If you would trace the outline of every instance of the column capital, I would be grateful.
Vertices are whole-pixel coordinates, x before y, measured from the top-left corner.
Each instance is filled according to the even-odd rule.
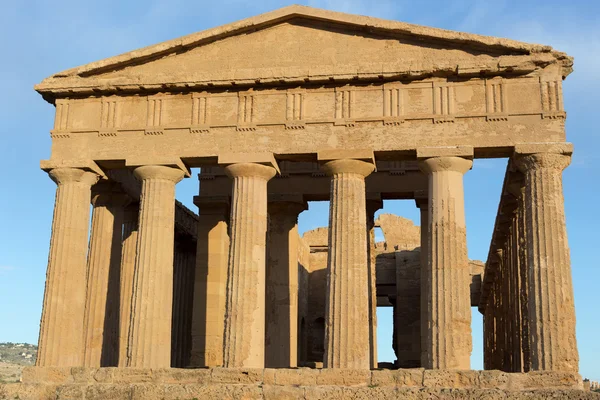
[[[157,180],[165,180],[177,183],[183,179],[185,172],[179,168],[169,167],[171,166],[155,165],[145,165],[134,168],[134,175],[138,180],[142,181],[150,179]]]
[[[225,166],[225,172],[230,178],[243,177],[253,177],[262,179],[267,181],[274,177],[277,171],[274,167],[262,164],[256,163],[247,163],[244,162],[232,164]]]
[[[292,197],[279,197],[275,199],[269,196],[268,203],[268,213],[270,214],[274,213],[279,214],[287,214],[296,218],[297,218],[300,213],[308,209],[308,204],[303,200],[301,194],[299,199]]]
[[[231,201],[229,196],[194,196],[193,200],[194,204],[198,207],[198,211],[199,215],[219,215],[228,216],[229,214]]]
[[[57,185],[61,185],[71,183],[80,183],[85,184],[91,186],[95,184],[99,179],[99,175],[93,172],[87,171],[83,169],[79,168],[74,168],[67,167],[63,168],[56,168],[49,171],[49,176]]]
[[[331,176],[344,173],[349,174],[356,174],[365,177],[371,174],[375,170],[375,165],[371,162],[364,161],[355,159],[339,159],[326,162],[323,164],[323,168],[326,173]]]
[[[472,160],[460,157],[453,157],[435,157],[423,159],[419,161],[419,167],[422,172],[430,174],[435,172],[446,171],[454,171],[459,172],[463,174],[470,170],[472,166]]]
[[[419,190],[421,191],[415,191],[414,194],[415,203],[417,208],[421,209],[425,208],[426,210],[428,207],[428,195],[427,191],[423,190]]]
[[[131,199],[128,195],[123,192],[120,185],[113,182],[104,181],[100,181],[92,186],[92,197],[91,202],[93,206],[105,206],[109,205],[114,206],[120,206],[125,207],[130,203]]]
[[[562,153],[536,153],[532,154],[528,154],[524,155],[516,154],[515,161],[516,166],[521,172],[526,173],[527,171],[534,170],[547,169],[559,171],[559,172],[565,169],[571,163],[571,155]]]

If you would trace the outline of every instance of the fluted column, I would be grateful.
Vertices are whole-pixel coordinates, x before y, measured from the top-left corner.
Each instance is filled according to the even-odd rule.
[[[223,366],[223,338],[224,330],[229,240],[228,229],[229,207],[229,198],[205,199],[196,196],[195,203],[199,208],[197,249],[192,322],[192,346],[190,360],[190,366],[207,367]]]
[[[268,206],[269,221],[268,232],[266,274],[266,285],[265,368],[284,368],[297,367],[298,359],[298,231],[297,223],[298,215],[307,208],[306,203],[302,201],[269,201]]]
[[[175,368],[183,368],[189,365],[191,350],[191,327],[192,315],[193,293],[195,277],[196,244],[191,236],[181,234],[176,237],[175,241],[174,264],[173,291],[173,306],[171,348],[171,366]]]
[[[528,268],[527,245],[525,221],[526,221],[525,190],[524,186],[521,186],[519,191],[518,204],[518,237],[519,235],[518,244],[519,272],[520,290],[519,294],[520,298],[521,316],[521,330],[522,352],[522,368],[523,372],[529,372],[531,369],[531,357],[529,337],[529,319]]]
[[[328,274],[328,287],[326,303],[325,349],[324,368],[369,369],[371,364],[369,309],[369,261],[367,257],[366,206],[365,179],[374,169],[374,164],[358,160],[343,159],[326,162],[323,169],[331,176],[329,225]]]
[[[131,204],[125,208],[123,220],[123,236],[121,260],[120,285],[120,302],[119,335],[119,356],[118,367],[127,367],[128,340],[131,318],[132,296],[135,263],[136,257],[136,250],[138,234],[139,203]]]
[[[52,230],[40,330],[37,366],[81,366],[83,362],[83,323],[85,302],[87,245],[89,225],[91,186],[98,180],[98,176],[94,173],[74,168],[58,168],[50,171],[49,175],[57,184]]]
[[[369,334],[370,350],[370,368],[375,370],[378,366],[377,335],[377,301],[376,278],[375,232],[374,227],[375,213],[384,206],[379,194],[377,199],[366,199],[366,206],[367,230],[367,256],[369,264],[369,324],[370,330]]]
[[[532,370],[578,371],[578,354],[575,331],[575,314],[569,250],[566,230],[562,181],[562,172],[570,162],[570,155],[554,153],[538,153],[517,156],[517,166],[523,172],[525,179],[525,223],[527,252],[529,335]]]
[[[427,280],[427,296],[430,301],[428,312],[430,328],[427,332],[427,362],[423,367],[434,369],[470,369],[471,342],[470,275],[467,253],[464,208],[463,176],[471,167],[473,161],[458,157],[434,157],[425,159],[419,162],[421,170],[429,175],[429,266],[423,279]]]
[[[267,217],[267,182],[277,173],[273,167],[254,163],[239,163],[226,166],[225,171],[233,180],[230,227],[231,231],[231,240],[228,265],[224,344],[224,367],[245,367],[260,368],[264,367],[265,309],[265,268]]]
[[[140,201],[139,230],[137,245],[137,254],[134,273],[133,300],[128,355],[128,366],[147,368],[170,368],[173,273],[174,235],[175,195],[175,184],[183,178],[184,172],[179,169],[163,166],[151,166],[136,167],[134,175],[142,182]]]
[[[427,290],[427,281],[426,277],[430,275],[427,271],[429,267],[428,259],[429,221],[429,202],[427,193],[419,193],[415,195],[415,202],[420,211],[420,262],[421,266],[420,271],[420,327],[421,333],[420,338],[421,366],[426,365],[428,356],[427,333],[430,328],[430,318],[428,314],[430,299]]]
[[[86,303],[84,322],[84,366],[91,367],[117,366],[118,362],[119,346],[120,271],[122,242],[122,231],[124,207],[129,200],[125,194],[120,192],[118,187],[107,182],[102,182],[95,185],[92,189],[92,203],[93,207],[91,231],[88,254]]]

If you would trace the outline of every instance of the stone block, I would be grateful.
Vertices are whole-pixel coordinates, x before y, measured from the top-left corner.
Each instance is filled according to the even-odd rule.
[[[317,384],[317,378],[321,371],[307,368],[302,368],[300,369],[281,369],[275,370],[275,384],[280,385],[299,385],[304,386],[313,385]]]
[[[339,400],[344,399],[344,394],[342,388],[338,386],[332,386],[328,385],[326,386],[315,386],[305,387],[305,399],[316,400]]]
[[[263,382],[263,369],[258,369],[250,368],[246,369],[242,368],[212,368],[211,382],[216,383],[232,383],[257,384]]]
[[[102,383],[112,383],[113,381],[114,373],[117,372],[118,374],[117,368],[110,367],[108,368],[100,368],[93,373],[93,378],[95,382]]]
[[[95,385],[89,385],[85,387],[84,391],[86,400],[114,400],[129,399],[132,395],[132,389],[131,385],[123,384],[118,385],[112,384],[97,384]]]
[[[176,369],[167,368],[163,369],[152,369],[152,379],[154,383],[175,384],[202,383],[209,383],[211,380],[211,369]]]
[[[514,390],[518,390],[537,389],[544,388],[548,389],[553,388],[561,389],[563,388],[582,389],[582,381],[580,375],[576,373],[549,371],[532,371],[532,372],[516,374],[510,374],[510,388]]]
[[[424,369],[399,369],[397,370],[375,370],[371,372],[371,380],[370,384],[374,386],[386,386],[405,387],[422,386],[423,380]]]
[[[58,387],[56,391],[56,400],[79,400],[84,398],[87,385],[81,384],[70,384],[64,385]]]
[[[25,383],[54,383],[59,384],[72,382],[71,368],[67,367],[28,367],[23,369],[21,381]]]
[[[496,370],[486,370],[482,371],[479,371],[479,383],[478,387],[485,389],[506,389],[510,388],[510,374],[502,371]]]
[[[371,386],[367,387],[344,387],[342,390],[342,399],[365,400],[371,400],[375,399],[380,400],[394,400],[400,398],[404,399],[406,397],[399,397],[397,389],[394,387],[378,387]]]
[[[264,385],[262,389],[263,397],[266,400],[288,400],[305,399],[305,390],[303,387],[293,386],[282,386]]]
[[[479,380],[479,372],[471,370],[424,370],[423,386],[430,388],[454,388],[477,387]]]
[[[82,367],[73,367],[69,370],[74,382],[79,383],[91,383],[95,382],[93,377],[96,371],[96,368]]]
[[[113,383],[136,383],[153,382],[153,372],[151,369],[139,368],[118,368],[113,374]]]
[[[371,380],[371,372],[367,370],[333,369],[322,369],[317,377],[317,385],[338,385],[347,386],[362,385],[367,386]]]
[[[263,384],[268,385],[275,385],[275,377],[277,369],[266,368],[268,369],[264,369],[263,376]]]
[[[131,389],[131,395],[130,400],[137,400],[164,399],[164,385],[148,383],[142,384],[134,384],[130,385]]]

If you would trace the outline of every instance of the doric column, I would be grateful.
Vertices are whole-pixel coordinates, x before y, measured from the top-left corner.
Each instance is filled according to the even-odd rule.
[[[92,203],[93,207],[91,231],[88,256],[86,302],[84,322],[84,366],[93,367],[117,366],[119,353],[120,276],[124,206],[129,202],[129,198],[121,191],[118,185],[106,182],[102,182],[95,185],[92,189]]]
[[[520,288],[521,324],[522,360],[522,368],[523,372],[529,372],[531,369],[531,355],[529,337],[529,318],[528,271],[527,243],[525,221],[526,221],[525,190],[524,186],[521,186],[518,201],[519,204],[518,209],[518,234],[519,238],[518,243],[519,273]]]
[[[324,368],[369,369],[371,364],[369,309],[369,262],[367,256],[366,206],[365,179],[374,169],[374,164],[364,161],[348,159],[330,161],[324,164],[324,169],[331,177],[329,227],[328,270],[328,287],[326,304],[325,351]]]
[[[296,201],[282,198],[275,201],[269,201],[268,206],[269,222],[267,239],[266,288],[265,367],[270,368],[284,368],[297,367],[298,357],[298,231],[297,223],[298,215],[308,207],[300,195]]]
[[[370,330],[369,334],[370,350],[370,368],[374,369],[378,368],[377,335],[377,303],[376,280],[376,273],[375,234],[374,226],[375,214],[379,209],[383,208],[383,201],[378,193],[376,198],[367,198],[366,203],[367,235],[367,256],[369,264],[369,324]]]
[[[120,285],[119,352],[119,358],[118,367],[127,367],[128,338],[131,319],[132,293],[138,234],[139,203],[134,203],[125,208],[123,220],[123,236],[121,260]]]
[[[229,247],[228,222],[229,216],[229,197],[213,197],[207,198],[195,197],[194,202],[199,207],[198,230],[192,323],[192,347],[190,361],[190,366],[201,367],[208,367],[223,366],[223,341],[225,314],[227,271]]]
[[[518,154],[516,160],[518,168],[523,172],[525,180],[525,224],[526,234],[529,304],[528,304],[531,363],[532,370],[578,371],[578,354],[575,331],[575,314],[568,242],[565,221],[562,181],[562,172],[570,162],[570,154],[540,153],[530,154]]]
[[[426,365],[428,356],[427,336],[426,332],[430,329],[429,323],[431,319],[427,313],[430,307],[430,299],[427,290],[427,281],[426,277],[431,274],[426,271],[429,267],[428,259],[429,219],[429,201],[427,192],[415,193],[415,201],[416,205],[420,210],[420,262],[421,266],[420,271],[420,320],[421,340],[420,344],[421,350],[421,366]]]
[[[434,369],[470,369],[471,342],[470,275],[467,253],[464,208],[463,176],[471,167],[473,161],[460,157],[432,157],[420,161],[419,166],[429,177],[429,230],[428,267],[423,278],[427,281],[427,297],[430,302],[427,313],[430,328],[427,332],[427,347],[428,359],[424,367]]]
[[[139,227],[133,289],[133,300],[128,355],[128,366],[142,368],[170,368],[173,272],[175,196],[175,184],[183,178],[184,174],[182,170],[166,166],[149,165],[137,167],[134,171],[135,176],[142,182],[140,201]]]
[[[196,245],[194,238],[186,234],[177,234],[175,241],[174,264],[173,291],[173,309],[171,339],[171,366],[175,368],[183,368],[189,365],[191,350],[191,330],[193,295],[195,277]]]
[[[90,209],[91,187],[99,179],[97,174],[80,169],[72,168],[58,168],[50,171],[49,175],[57,184],[49,256],[38,347],[37,366],[81,366],[83,362],[83,322],[85,306],[86,274],[86,262]]]
[[[267,217],[267,182],[277,173],[274,167],[253,163],[229,164],[224,170],[233,180],[231,215],[230,223],[231,239],[228,265],[224,344],[224,367],[238,367],[264,368],[265,310],[265,268]]]

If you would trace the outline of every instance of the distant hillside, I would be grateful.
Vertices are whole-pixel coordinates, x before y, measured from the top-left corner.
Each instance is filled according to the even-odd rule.
[[[17,343],[5,342],[0,344],[0,362],[15,364],[25,366],[30,366],[35,365],[37,354],[37,346],[35,345],[24,343]]]
[[[22,369],[27,366],[31,366],[35,365],[37,354],[37,346],[24,343],[16,343],[6,342],[4,343],[0,343],[0,384],[20,381],[21,373]]]

